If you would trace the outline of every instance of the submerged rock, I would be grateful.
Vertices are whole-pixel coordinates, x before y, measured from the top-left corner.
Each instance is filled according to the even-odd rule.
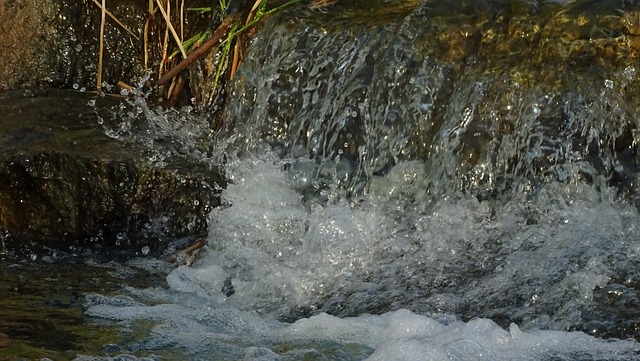
[[[162,166],[152,162],[147,150],[133,142],[113,139],[116,135],[108,130],[108,121],[102,120],[96,109],[85,105],[90,96],[74,92],[57,92],[44,96],[24,96],[23,92],[7,93],[0,97],[0,253],[16,251],[36,252],[46,246],[72,252],[79,246],[91,245],[95,249],[105,251],[135,250],[144,254],[158,250],[172,238],[206,233],[206,216],[213,207],[219,205],[218,188],[224,181],[218,169],[211,169],[179,157],[166,160]],[[97,102],[118,103],[102,98]]]
[[[420,161],[429,177],[423,186],[434,199],[451,192],[461,191],[476,194],[482,199],[503,195],[509,198],[520,178],[527,180],[526,192],[550,178],[565,182],[586,180],[602,187],[614,187],[633,198],[638,192],[637,130],[639,81],[637,64],[640,47],[637,4],[588,1],[556,1],[550,2],[483,0],[447,2],[436,1],[368,2],[354,0],[334,6],[325,13],[299,12],[296,22],[273,18],[257,35],[242,67],[234,78],[232,95],[226,105],[224,133],[236,135],[238,148],[265,139],[283,158],[314,159],[319,165],[316,174],[331,173],[329,177],[345,179],[345,188],[353,194],[363,193],[369,180],[403,161]],[[347,172],[336,169],[347,163]]]

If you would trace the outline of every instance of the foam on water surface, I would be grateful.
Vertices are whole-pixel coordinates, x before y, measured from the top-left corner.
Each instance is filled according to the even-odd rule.
[[[422,205],[410,179],[420,179],[415,163],[403,163],[375,181],[369,194],[350,201],[330,189],[311,202],[295,191],[297,174],[276,156],[248,157],[228,165],[228,173],[232,183],[223,193],[224,206],[211,213],[208,249],[194,267],[178,267],[166,277],[170,289],[126,289],[121,297],[88,296],[85,301],[87,316],[119,322],[125,329],[142,320],[155,324],[146,338],[122,347],[132,353],[178,351],[186,359],[294,360],[298,359],[443,360],[627,360],[640,359],[640,345],[636,341],[604,340],[576,331],[593,319],[613,329],[622,320],[599,315],[596,291],[636,277],[640,248],[636,209],[607,199],[607,194],[582,185],[551,184],[534,199],[515,199],[502,207],[462,195],[448,197],[432,208]],[[626,305],[632,308],[634,292],[627,292]]]

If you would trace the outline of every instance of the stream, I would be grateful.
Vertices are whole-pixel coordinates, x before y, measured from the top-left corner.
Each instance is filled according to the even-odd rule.
[[[526,2],[526,9],[514,9],[500,1],[465,1],[447,5],[434,1],[375,1],[371,11],[356,0],[338,15],[305,10],[295,22],[275,17],[255,36],[246,59],[233,80],[221,130],[213,136],[205,116],[191,109],[166,111],[150,104],[141,92],[123,101],[128,107],[112,107],[116,125],[104,130],[116,141],[143,143],[154,163],[176,153],[204,164],[223,164],[229,183],[221,192],[221,205],[209,213],[207,244],[192,267],[169,265],[163,257],[134,257],[126,261],[101,262],[90,254],[35,256],[31,259],[3,258],[0,262],[0,360],[44,359],[89,361],[122,360],[640,360],[640,217],[638,213],[638,130],[640,111],[637,59],[631,55],[579,62],[587,55],[564,55],[555,48],[571,40],[577,53],[581,36],[591,37],[591,48],[601,46],[595,32],[559,16],[585,13],[603,22],[622,11],[639,11],[634,1]],[[508,15],[505,34],[521,29],[517,42],[507,36],[488,51],[487,29]],[[551,29],[564,26],[558,44]]]

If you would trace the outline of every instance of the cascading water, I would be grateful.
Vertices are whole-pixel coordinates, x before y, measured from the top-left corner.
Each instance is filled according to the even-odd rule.
[[[478,2],[463,2],[452,10],[461,17],[456,30],[434,40],[433,29],[441,27],[448,10],[432,1],[408,2],[406,6],[390,6],[384,22],[371,15],[367,24],[342,16],[331,18],[321,15],[262,29],[234,82],[224,118],[225,127],[218,137],[230,185],[221,193],[224,205],[210,213],[207,253],[191,268],[179,267],[166,277],[170,289],[124,289],[125,297],[86,296],[86,315],[120,322],[125,329],[138,320],[151,320],[155,325],[146,339],[121,346],[130,353],[167,353],[183,359],[296,360],[300,359],[443,360],[625,360],[640,359],[639,333],[640,223],[636,207],[638,103],[634,96],[639,86],[635,65],[623,62],[607,68],[601,64],[541,65],[537,52],[515,53],[526,65],[506,67],[513,59],[496,60],[487,56],[481,24],[506,16],[508,5],[489,1],[491,11],[480,12]],[[447,40],[446,60],[434,49]],[[586,11],[588,1],[562,11]],[[553,44],[537,38],[539,48],[553,48]],[[514,20],[504,28],[530,27]],[[528,11],[544,11],[535,2]],[[475,48],[464,39],[477,39]],[[158,118],[150,111],[148,121]]]

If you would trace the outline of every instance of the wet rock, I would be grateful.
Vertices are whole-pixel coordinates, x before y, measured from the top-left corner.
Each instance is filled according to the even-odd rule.
[[[263,138],[283,157],[315,159],[327,173],[338,174],[341,162],[353,164],[344,188],[357,195],[371,177],[383,174],[395,164],[407,160],[424,162],[436,179],[448,175],[457,182],[430,181],[424,185],[434,197],[454,190],[477,194],[481,200],[510,194],[514,176],[530,179],[532,191],[542,180],[553,178],[563,182],[578,180],[602,183],[632,197],[637,193],[637,118],[640,104],[636,95],[640,87],[637,64],[640,51],[637,5],[623,4],[618,7],[591,1],[561,2],[503,1],[496,0],[444,2],[431,1],[365,2],[344,1],[323,13],[300,11],[295,22],[282,20],[287,16],[265,20],[272,25],[261,28],[233,82],[232,94],[225,106],[223,133],[238,135],[238,148]]]
[[[219,171],[180,157],[166,160],[163,167],[149,161],[148,151],[134,143],[107,137],[105,129],[106,123],[99,124],[95,108],[87,107],[85,97],[79,93],[57,93],[50,96],[26,97],[18,93],[9,93],[0,98],[0,252],[36,252],[46,247],[69,251],[86,246],[105,252],[135,251],[141,254],[153,254],[161,249],[171,238],[206,234],[206,216],[214,206],[219,205],[218,189],[224,182]]]

